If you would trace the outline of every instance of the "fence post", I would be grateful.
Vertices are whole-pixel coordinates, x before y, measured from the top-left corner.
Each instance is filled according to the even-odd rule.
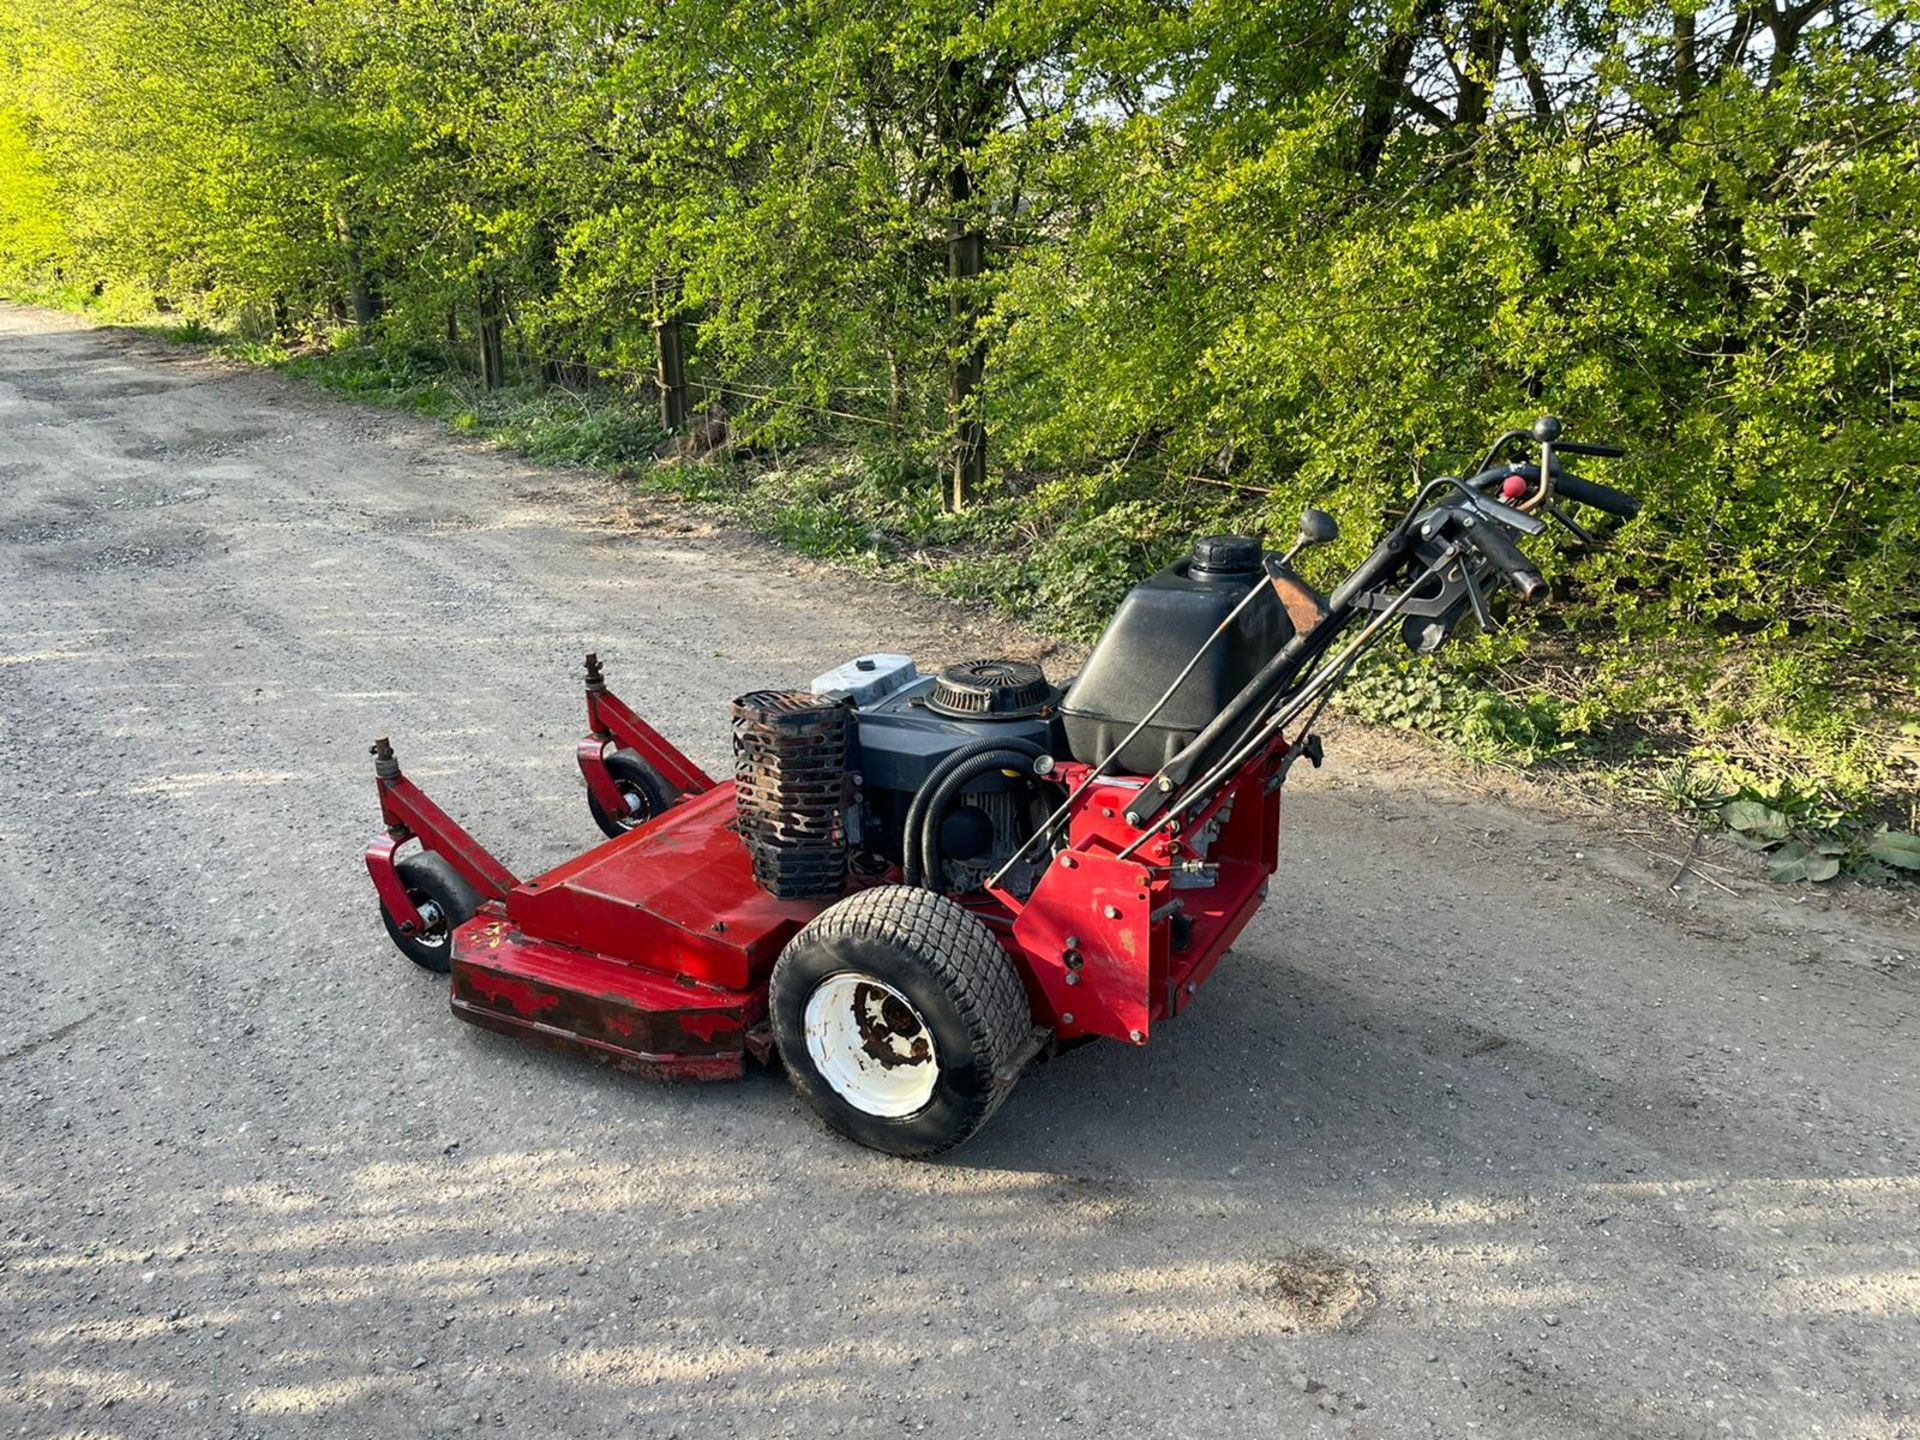
[[[670,433],[678,433],[689,420],[688,390],[685,365],[684,337],[679,316],[667,308],[667,302],[673,295],[677,287],[657,281],[654,286],[657,377],[662,425]]]

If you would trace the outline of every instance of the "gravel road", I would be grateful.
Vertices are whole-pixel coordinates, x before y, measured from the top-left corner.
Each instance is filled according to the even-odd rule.
[[[63,317],[0,307],[0,979],[0,1433],[34,1436],[875,1436],[1871,1437],[1920,1436],[1920,932],[1909,909],[1687,878],[1591,821],[1510,806],[1348,737],[1293,792],[1275,897],[1189,1013],[1142,1050],[1094,1046],[1035,1072],[989,1131],[944,1164],[900,1164],[824,1136],[771,1073],[726,1086],[659,1088],[457,1024],[439,982],[398,959],[381,932],[359,853],[376,826],[367,743],[391,732],[410,773],[525,874],[595,840],[574,766],[580,652],[599,648],[616,688],[710,768],[723,766],[726,700],[880,647],[938,660],[1035,645],[996,623],[796,562],[670,505],[636,506],[595,478],[538,470],[425,425]]]

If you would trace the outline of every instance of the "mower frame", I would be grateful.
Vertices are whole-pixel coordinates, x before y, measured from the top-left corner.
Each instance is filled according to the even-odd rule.
[[[621,803],[605,761],[620,750],[632,750],[680,794],[664,812],[538,877],[519,879],[403,773],[387,739],[372,747],[384,832],[367,847],[366,864],[382,904],[404,935],[427,925],[400,871],[401,856],[411,844],[441,856],[479,898],[478,910],[452,933],[452,1010],[471,1023],[564,1047],[657,1079],[722,1079],[741,1075],[747,1059],[772,1057],[766,990],[774,962],[791,936],[841,897],[777,900],[755,884],[748,852],[734,829],[734,783],[715,781],[610,691],[596,655],[586,661],[588,733],[575,750],[581,771],[602,804]],[[1027,895],[999,886],[950,897],[979,919],[1012,959],[1027,994],[1034,1030],[1020,1065],[1062,1045],[1098,1036],[1144,1046],[1156,1023],[1180,1014],[1265,898],[1277,860],[1280,786],[1287,746],[1276,734],[1204,806],[1124,858],[1120,852],[1142,837],[1125,815],[1147,780],[1060,762],[1050,776],[1076,795],[1065,817],[1065,836]],[[900,880],[892,870],[850,877],[847,892]]]

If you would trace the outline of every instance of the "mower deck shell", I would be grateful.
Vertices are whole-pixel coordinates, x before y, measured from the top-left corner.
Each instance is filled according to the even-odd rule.
[[[767,977],[782,947],[826,902],[775,900],[754,883],[748,853],[733,830],[734,790],[728,782],[689,798],[655,820],[519,885],[454,934],[451,1008],[469,1022],[580,1049],[607,1062],[659,1078],[726,1078],[742,1073],[750,1030],[765,1017]]]
[[[603,1062],[656,1079],[728,1079],[743,1074],[749,1031],[765,1017],[764,988],[748,992],[681,984],[666,974],[534,937],[512,925],[498,906],[489,906],[455,933],[450,1006],[456,1016],[483,1027],[583,1053]]]
[[[734,786],[725,782],[668,810],[664,815],[514,888],[506,900],[507,917],[517,928],[547,941],[665,973],[679,981],[739,989],[764,981],[785,942],[824,907],[824,902],[774,899],[754,883],[749,854],[732,827],[735,819]]]

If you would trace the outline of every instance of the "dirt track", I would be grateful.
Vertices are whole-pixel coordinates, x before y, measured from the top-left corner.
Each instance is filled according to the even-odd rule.
[[[537,471],[419,424],[57,317],[0,307],[0,982],[0,1433],[36,1436],[1080,1434],[1143,1436],[1882,1437],[1920,1434],[1920,932],[1784,891],[1725,896],[1595,832],[1438,788],[1416,767],[1367,770],[1345,744],[1293,791],[1275,898],[1189,1013],[1141,1052],[1094,1046],[1034,1073],[990,1131],[947,1164],[908,1166],[831,1141],[801,1117],[780,1078],[662,1090],[458,1025],[438,983],[392,954],[358,856],[375,823],[366,743],[390,731],[411,773],[524,873],[595,839],[573,765],[579,652],[598,647],[617,688],[706,764],[722,765],[726,699],[880,647],[941,659],[1013,644],[991,624],[800,567],[667,507],[629,516],[600,481]]]

